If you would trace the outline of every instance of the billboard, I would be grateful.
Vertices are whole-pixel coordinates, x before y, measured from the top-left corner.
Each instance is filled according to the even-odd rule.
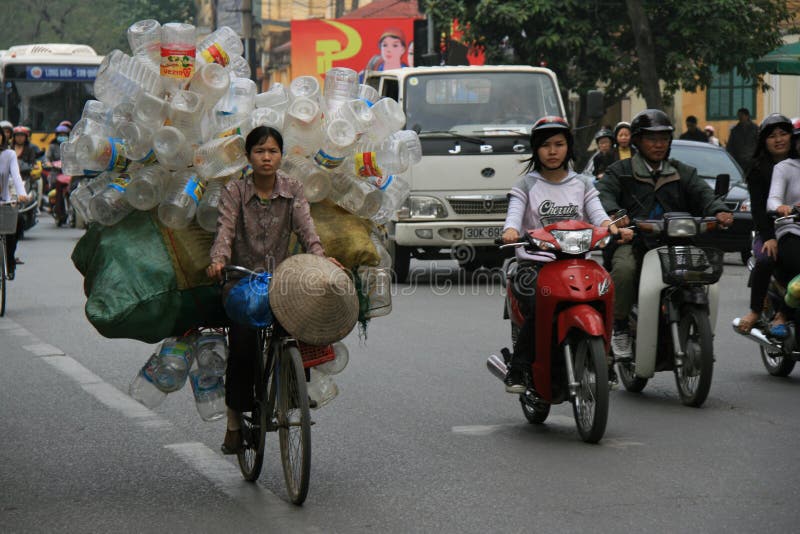
[[[325,72],[334,67],[348,67],[360,73],[368,67],[374,71],[413,65],[413,57],[409,61],[409,49],[413,50],[414,18],[371,18],[369,19],[336,19],[292,20],[291,25],[291,61],[293,78],[306,75],[316,76],[321,82]]]

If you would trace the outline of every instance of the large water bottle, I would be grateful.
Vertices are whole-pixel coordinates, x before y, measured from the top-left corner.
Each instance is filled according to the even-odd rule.
[[[401,106],[394,100],[390,98],[380,98],[371,108],[375,118],[371,129],[365,134],[370,142],[377,143],[381,142],[387,137],[404,126],[406,118]]]
[[[126,122],[118,126],[117,132],[120,137],[125,140],[125,147],[126,155],[130,160],[137,161],[146,160],[153,155],[152,144],[152,139],[154,131],[139,123],[133,122]]]
[[[301,98],[309,99],[318,104],[320,96],[320,86],[316,77],[312,76],[301,76],[295,78],[290,84],[289,89],[290,99],[295,100]]]
[[[223,26],[210,34],[197,45],[197,54],[196,58],[198,66],[206,64],[216,63],[223,67],[229,65],[233,56],[241,55],[243,52],[243,47],[242,42],[236,32],[228,26]]]
[[[84,105],[82,112],[81,119],[90,119],[100,124],[110,124],[112,108],[105,103],[97,100],[87,100]],[[74,131],[76,123],[70,133]]]
[[[190,379],[197,410],[202,419],[209,422],[221,419],[225,416],[226,412],[224,380],[222,376],[209,373],[204,368],[198,368],[190,372]]]
[[[218,209],[220,199],[225,182],[224,178],[223,179],[210,180],[207,184],[201,200],[197,207],[196,218],[199,226],[208,232],[215,233],[219,213]]]
[[[244,57],[236,55],[232,58],[231,62],[226,69],[229,73],[231,79],[239,78],[252,79],[252,72],[248,62]]]
[[[331,193],[327,196],[339,206],[351,213],[356,214],[360,211],[364,204],[367,194],[373,190],[369,184],[361,180],[356,179],[343,173],[335,173],[331,178]]]
[[[167,184],[171,179],[171,175],[169,171],[159,164],[138,167],[130,171],[131,179],[126,189],[125,195],[128,202],[132,207],[138,210],[145,211],[152,209],[159,204],[163,196]]]
[[[125,195],[127,187],[130,181],[130,176],[125,173],[119,173],[106,186],[103,191],[93,197],[88,205],[93,219],[105,226],[112,226],[118,223],[134,210],[128,202]]]
[[[160,361],[157,351],[150,357],[131,382],[129,386],[129,395],[136,400],[148,408],[154,408],[163,402],[167,394],[157,386],[157,379]]]
[[[134,102],[133,113],[133,120],[137,123],[149,129],[155,129],[163,124],[168,116],[169,105],[167,101],[157,96],[144,92],[140,92],[137,96]]]
[[[272,108],[263,107],[261,108],[256,108],[251,115],[251,130],[259,126],[266,126],[271,127],[279,131],[283,131],[285,115],[283,111],[279,111]]]
[[[80,137],[87,136],[109,137],[113,137],[114,131],[111,125],[110,118],[111,111],[109,108],[108,123],[100,122],[90,118],[83,118],[76,122],[68,137],[71,142],[76,142]]]
[[[158,208],[158,216],[162,223],[167,227],[178,230],[186,228],[194,217],[199,203],[203,196],[204,184],[196,174],[188,169],[176,173],[168,185],[164,197]]]
[[[303,183],[304,189],[304,195],[309,202],[318,202],[326,198],[331,193],[331,176],[324,170],[320,168],[307,159],[300,156],[292,155],[288,155],[282,159],[281,169],[292,177]]]
[[[256,108],[271,108],[277,111],[285,112],[289,105],[290,101],[290,97],[285,87],[279,83],[274,83],[267,92],[257,94],[254,100]]]
[[[161,53],[161,24],[156,20],[148,19],[136,22],[127,29],[127,38],[134,58],[144,63],[148,68],[157,73],[160,69]]]
[[[70,204],[86,222],[94,222],[95,220],[91,210],[90,205],[92,198],[104,190],[109,183],[115,178],[115,173],[105,172],[95,178],[88,180],[81,180],[76,188],[70,195]]]
[[[310,379],[307,385],[307,391],[310,398],[316,402],[316,409],[320,408],[332,401],[339,393],[338,387],[331,377],[327,374],[320,371],[314,366],[310,370]]]
[[[343,119],[352,125],[357,134],[361,134],[369,130],[374,119],[374,114],[364,100],[350,100],[341,105],[333,116],[333,118]]]
[[[390,135],[388,139],[392,143],[396,142],[405,144],[407,150],[409,155],[409,165],[415,165],[421,162],[422,156],[422,149],[418,134],[412,130],[400,130]]]
[[[326,117],[335,114],[339,107],[346,102],[357,98],[359,89],[358,74],[355,70],[344,67],[335,67],[330,69],[326,72],[324,84],[324,100]]]
[[[379,267],[361,266],[357,271],[361,281],[361,285],[363,294],[368,297],[369,307],[365,313],[365,317],[370,319],[390,314],[392,301],[391,296],[391,271],[387,268]]]
[[[364,101],[370,107],[376,102],[380,99],[380,95],[378,91],[373,87],[369,85],[364,84],[360,84],[358,91],[358,98]]]
[[[172,170],[176,170],[186,168],[192,163],[194,151],[192,146],[188,143],[185,134],[173,126],[163,126],[153,134],[152,141],[153,149],[159,163]]]
[[[194,25],[182,23],[170,22],[162,26],[161,33],[161,48],[160,75],[164,87],[169,93],[173,93],[184,88],[189,82],[194,74],[194,70],[196,50],[196,30]]]
[[[169,108],[169,118],[172,126],[180,130],[184,135],[188,143],[192,145],[200,142],[201,138],[201,121],[204,102],[200,94],[191,91],[177,90],[173,96]]]
[[[191,82],[189,88],[193,92],[202,96],[204,110],[211,110],[221,98],[228,92],[231,80],[225,69],[216,63],[210,63],[200,67]]]
[[[134,59],[119,50],[113,50],[105,57],[98,70],[94,84],[94,94],[96,98],[111,107],[125,101],[133,101],[141,90],[157,96],[162,96],[164,92],[164,87],[159,76],[140,61]]]
[[[339,166],[344,162],[345,158],[350,152],[356,140],[356,132],[354,127],[348,122],[342,119],[335,119],[328,122],[324,130],[324,136],[322,144],[318,151],[314,155],[314,160],[317,165],[327,169],[333,169]]]
[[[214,108],[216,124],[218,128],[222,130],[232,128],[240,123],[243,119],[247,118],[254,108],[254,101],[257,90],[256,84],[252,80],[245,78],[232,78],[227,92],[218,102]]]
[[[156,377],[156,383],[160,390],[168,393],[176,391],[180,389],[184,386],[190,371],[194,358],[192,338],[179,338],[171,337],[162,341],[158,354],[159,361],[159,371]]]
[[[201,145],[196,149],[194,157],[194,166],[197,173],[205,180],[225,177],[247,166],[247,159],[245,155],[245,139],[239,135],[234,135],[211,140]]]
[[[303,97],[295,97],[291,103],[285,116],[284,141],[285,153],[303,156],[312,154],[320,145],[322,141],[322,133],[320,127],[321,113],[319,105],[311,99]]]
[[[205,334],[198,337],[195,342],[196,361],[199,368],[203,369],[210,374],[218,376],[224,376],[228,357],[228,348],[226,338],[223,334]]]
[[[118,138],[102,137],[91,135],[83,135],[76,140],[75,147],[75,155],[81,168],[93,171],[97,171],[112,170],[117,171],[124,170],[127,166],[129,162],[127,158],[123,140]]]

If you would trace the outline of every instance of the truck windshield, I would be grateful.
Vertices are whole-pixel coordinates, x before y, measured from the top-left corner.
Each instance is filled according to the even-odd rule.
[[[405,80],[404,95],[407,129],[419,129],[420,133],[438,131],[453,131],[461,134],[490,133],[506,135],[510,132],[527,133],[534,122],[544,115],[563,115],[556,87],[551,78],[542,73],[518,72],[483,72],[428,73],[411,76]]]

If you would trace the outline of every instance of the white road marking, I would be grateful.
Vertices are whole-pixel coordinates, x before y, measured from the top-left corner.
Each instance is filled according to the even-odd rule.
[[[58,348],[48,344],[44,343],[37,344],[31,345],[26,345],[21,348],[32,353],[37,356],[49,356],[64,355],[63,351]]]
[[[512,426],[510,425],[469,425],[465,426],[456,426],[452,427],[452,432],[458,434],[481,436],[488,435],[505,427]]]
[[[170,444],[164,446],[253,515],[257,517],[263,517],[271,530],[284,531],[289,527],[294,532],[323,533],[322,529],[308,524],[308,519],[301,509],[279,498],[269,490],[257,485],[245,481],[236,466],[202,443],[196,442]]]

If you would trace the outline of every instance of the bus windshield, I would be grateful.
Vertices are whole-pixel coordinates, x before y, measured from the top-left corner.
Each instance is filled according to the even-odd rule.
[[[404,98],[408,129],[417,129],[421,132],[451,131],[463,134],[486,133],[497,133],[503,135],[515,132],[522,134],[529,132],[531,125],[539,118],[546,115],[563,115],[556,87],[551,78],[542,73],[518,72],[461,72],[457,73],[426,73],[408,77],[405,81]]]
[[[5,118],[14,124],[22,124],[29,127],[35,132],[51,132],[60,121],[67,119],[74,122],[79,119],[85,102],[93,97],[93,83],[98,67],[77,66],[73,67],[61,65],[53,66],[53,74],[47,75],[48,65],[6,65],[3,78],[4,100],[3,105]]]

